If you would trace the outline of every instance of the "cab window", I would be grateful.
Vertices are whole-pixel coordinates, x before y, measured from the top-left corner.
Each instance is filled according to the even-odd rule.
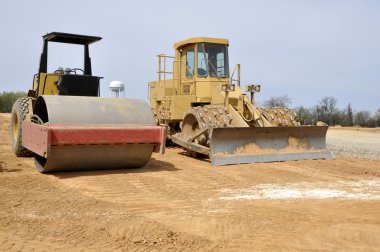
[[[204,77],[208,76],[213,77],[228,77],[228,68],[227,45],[214,44],[204,43],[199,43],[198,46],[198,55],[197,53],[198,58],[197,73],[199,77]]]
[[[194,74],[195,57],[194,53],[194,49],[191,49],[186,52],[186,77],[188,78],[193,76]]]

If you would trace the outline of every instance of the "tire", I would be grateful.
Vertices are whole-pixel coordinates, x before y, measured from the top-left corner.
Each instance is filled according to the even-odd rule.
[[[10,132],[11,144],[13,151],[17,157],[29,157],[33,155],[31,151],[22,146],[22,122],[26,119],[30,111],[31,107],[31,102],[32,98],[28,97],[23,97],[18,99],[17,99],[12,108],[10,128]]]

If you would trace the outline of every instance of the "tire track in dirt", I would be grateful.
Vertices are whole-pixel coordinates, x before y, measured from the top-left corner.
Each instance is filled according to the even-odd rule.
[[[182,246],[196,248],[202,243],[201,247],[207,248],[210,242],[202,241],[196,236],[190,237],[179,232],[168,238],[167,233],[171,230],[162,225],[130,213],[126,214],[124,208],[119,205],[107,203],[83,196],[75,196],[79,191],[69,189],[61,190],[52,185],[52,181],[47,177],[45,181],[26,178],[22,176],[14,177],[8,176],[8,179],[3,179],[4,184],[0,187],[0,191],[8,193],[5,199],[18,199],[14,201],[7,200],[7,206],[0,206],[0,212],[2,227],[9,232],[8,228],[17,226],[17,234],[11,232],[11,234],[23,237],[26,241],[24,246],[40,246],[40,244],[31,244],[29,240],[40,239],[42,243],[49,243],[50,237],[59,237],[63,240],[52,239],[62,246],[62,242],[68,243],[68,248],[84,248],[111,249],[127,249],[144,251],[149,246],[160,248],[166,248]],[[2,190],[6,183],[17,179],[22,184],[32,185],[38,182],[37,192],[20,191],[17,195],[10,190]],[[5,209],[11,209],[10,213],[4,214]],[[41,193],[46,194],[42,198],[37,196]],[[54,195],[59,195],[59,199],[54,199]],[[35,176],[44,176],[37,173]],[[53,244],[47,245],[54,248]],[[43,185],[38,184],[43,181]],[[39,208],[34,207],[39,204]],[[28,230],[33,230],[32,234]]]
[[[17,159],[12,155],[2,130],[0,137],[0,158],[2,170],[0,174],[0,235],[4,234],[4,243],[0,243],[0,250],[26,248],[41,250],[43,245],[50,250],[89,250],[142,251],[150,250],[177,251],[217,251],[221,250],[234,251],[302,250],[321,251],[377,251],[380,247],[380,224],[379,203],[354,200],[268,200],[227,201],[219,200],[220,190],[247,188],[261,184],[316,183],[378,179],[380,162],[363,161],[339,157],[335,160],[304,161],[212,167],[209,162],[184,156],[181,149],[169,148],[164,156],[154,155],[154,159],[144,169],[101,171],[42,175],[35,171],[32,159]],[[8,242],[14,236],[15,244]]]
[[[16,158],[11,150],[9,142],[9,117],[4,123],[0,114],[0,162],[1,166],[0,175],[0,251],[29,251],[34,250],[63,251],[93,250],[102,251],[135,251],[158,250],[173,251],[214,250],[218,245],[206,239],[180,232],[174,232],[165,225],[135,214],[131,210],[120,204],[99,200],[94,197],[89,197],[82,192],[86,190],[79,185],[67,186],[58,180],[56,175],[46,175],[36,172],[32,158]],[[99,190],[106,190],[107,197],[114,197],[115,193],[111,188],[107,188],[100,183],[92,185]],[[110,184],[120,177],[116,174],[108,174],[103,179]],[[143,185],[138,183],[129,187],[136,192],[147,189]],[[158,165],[166,164],[163,162]]]
[[[334,181],[341,178],[347,178],[347,170],[352,172],[351,179],[372,178],[376,171],[372,169],[363,167],[363,163],[357,163],[344,159],[339,158],[333,161],[303,161],[279,163],[243,165],[213,168],[206,162],[194,159],[175,167],[176,171],[161,171],[156,169],[154,161],[136,173],[136,170],[119,174],[117,179],[105,174],[101,176],[87,176],[68,179],[60,179],[61,182],[69,186],[80,187],[85,190],[88,195],[107,201],[123,204],[136,213],[141,214],[150,219],[164,224],[177,231],[181,230],[192,235],[198,235],[216,241],[224,247],[248,250],[253,247],[264,249],[281,249],[282,247],[273,244],[273,235],[280,238],[281,244],[293,248],[307,249],[302,242],[296,243],[288,242],[299,236],[312,240],[313,234],[322,239],[323,233],[308,232],[305,230],[319,230],[321,223],[330,222],[319,217],[317,213],[310,213],[310,207],[318,203],[308,201],[288,202],[281,203],[293,210],[280,210],[278,204],[268,201],[243,203],[221,202],[216,200],[220,188],[240,188],[246,186],[251,186],[259,183],[276,181],[282,184],[295,181],[312,182],[319,181],[323,182]],[[179,160],[187,158],[176,153],[179,149],[168,149],[169,154],[177,154]],[[303,209],[294,214],[294,207]],[[371,240],[372,234],[365,234],[367,238]],[[337,233],[332,239],[340,239]],[[336,248],[330,244],[325,248]],[[155,155],[155,160],[162,158]],[[99,184],[103,186],[94,190]],[[303,227],[297,229],[297,224]],[[258,214],[253,213],[260,209]],[[272,227],[277,227],[275,232]]]

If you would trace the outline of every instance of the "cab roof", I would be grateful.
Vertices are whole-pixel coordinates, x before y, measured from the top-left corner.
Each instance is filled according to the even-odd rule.
[[[102,39],[101,37],[91,36],[82,35],[76,34],[65,33],[57,32],[52,32],[43,36],[43,40],[46,41],[74,44],[87,45],[91,44],[98,41]]]
[[[189,44],[202,43],[209,43],[220,44],[229,45],[229,43],[228,39],[215,38],[203,37],[192,37],[194,38],[189,38],[185,40],[180,41],[174,44],[174,47],[176,50],[181,48]]]

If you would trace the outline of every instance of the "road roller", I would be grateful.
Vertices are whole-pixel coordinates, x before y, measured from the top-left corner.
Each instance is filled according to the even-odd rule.
[[[155,124],[154,118],[149,106],[146,101],[138,99],[104,98],[100,97],[100,90],[99,86],[101,77],[92,75],[91,60],[89,53],[89,45],[102,39],[101,37],[55,32],[43,35],[43,50],[41,54],[38,73],[34,75],[32,88],[28,92],[27,96],[16,100],[13,106],[11,116],[11,143],[13,151],[18,157],[33,156],[37,170],[43,173],[47,172],[81,170],[128,168],[136,168],[144,166],[151,158],[152,152],[165,153],[166,128]],[[48,46],[49,42],[83,45],[84,49],[84,68],[59,68],[48,74]]]

